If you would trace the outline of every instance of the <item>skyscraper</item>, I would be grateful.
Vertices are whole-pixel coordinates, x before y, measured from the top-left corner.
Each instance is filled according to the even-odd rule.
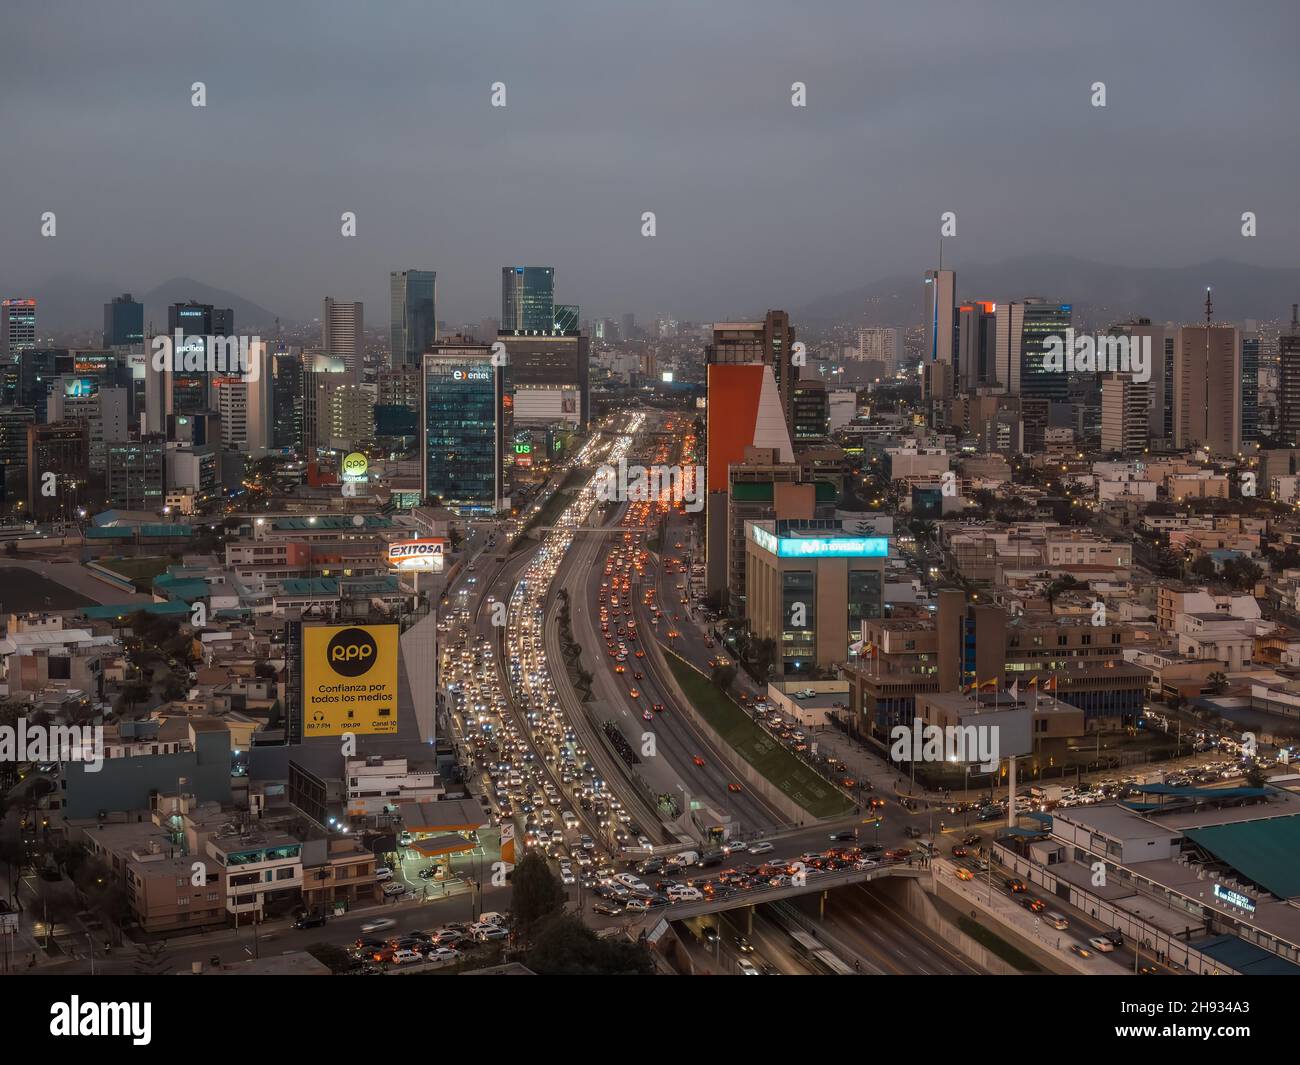
[[[555,332],[554,269],[550,267],[515,266],[502,268],[502,307],[500,332],[536,336]]]
[[[926,272],[923,284],[923,311],[924,343],[922,351],[922,361],[939,361],[953,366],[956,328],[955,311],[955,271],[939,269]]]
[[[1258,330],[1248,323],[1248,329],[1241,334],[1241,381],[1240,386],[1242,417],[1241,435],[1243,446],[1258,442],[1260,338]]]
[[[1242,349],[1239,330],[1233,326],[1213,324],[1207,321],[1207,325],[1179,327],[1175,340],[1173,392],[1174,408],[1174,445],[1178,448],[1206,447],[1214,455],[1233,456],[1240,452],[1242,443],[1241,363]]]
[[[277,449],[289,449],[300,453],[304,451],[303,419],[304,415],[304,372],[301,353],[296,350],[292,351],[282,350],[273,354],[271,363],[272,421],[272,446]]]
[[[35,299],[9,298],[0,302],[0,356],[17,356],[23,351],[36,348],[36,318],[37,304]]]
[[[981,385],[996,382],[996,304],[982,300],[960,305],[958,309],[958,344],[955,367],[956,373],[956,391],[970,391]]]
[[[418,368],[423,354],[437,339],[437,324],[435,304],[435,271],[408,270],[390,273],[391,318],[390,327],[390,367],[396,369],[404,367]]]
[[[360,382],[363,368],[363,305],[360,301],[348,302],[337,301],[327,296],[322,303],[321,327],[322,347],[327,356],[342,360],[348,374],[354,382]]]
[[[1129,454],[1141,452],[1147,445],[1150,382],[1136,382],[1130,374],[1110,373],[1102,376],[1100,381],[1101,401],[1100,439],[1102,450]]]
[[[422,484],[425,497],[437,497],[445,505],[465,513],[492,513],[501,507],[504,497],[504,445],[510,430],[505,407],[505,367],[493,365],[491,345],[458,340],[440,343],[423,356],[424,386],[422,392]]]
[[[1284,444],[1291,446],[1300,438],[1300,307],[1293,303],[1290,328],[1279,336],[1279,380],[1278,391],[1279,413],[1279,436]]]
[[[117,297],[104,305],[103,348],[143,346],[144,336],[144,307],[128,293]]]
[[[793,392],[800,373],[794,362],[795,332],[789,321],[789,315],[784,310],[769,310],[763,322],[749,323],[713,323],[712,342],[706,346],[706,365],[764,364],[772,367],[786,424],[787,434],[793,437]]]
[[[999,380],[1011,394],[1062,402],[1068,400],[1068,380],[1066,373],[1050,371],[1043,364],[1047,336],[1060,336],[1063,343],[1067,330],[1071,325],[1072,305],[1055,303],[1035,297],[996,306],[997,349],[996,362]]]

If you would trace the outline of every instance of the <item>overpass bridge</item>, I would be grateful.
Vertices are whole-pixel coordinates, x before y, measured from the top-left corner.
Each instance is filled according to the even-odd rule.
[[[658,907],[648,912],[647,917],[676,921],[768,903],[780,902],[815,893],[823,893],[831,889],[892,877],[917,878],[931,875],[930,867],[909,866],[904,863],[887,863],[863,870],[842,870],[830,872],[808,869],[804,884],[719,892],[713,897],[698,901],[674,903],[666,907]]]

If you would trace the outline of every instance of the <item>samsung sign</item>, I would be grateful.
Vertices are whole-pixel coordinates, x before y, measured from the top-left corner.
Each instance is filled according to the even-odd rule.
[[[758,526],[751,526],[751,536],[756,544],[780,558],[833,558],[888,557],[888,537],[824,537],[808,536],[779,538],[771,532]]]
[[[1217,899],[1228,904],[1253,913],[1256,908],[1254,901],[1242,893],[1229,889],[1216,882],[1213,886],[1213,896]]]

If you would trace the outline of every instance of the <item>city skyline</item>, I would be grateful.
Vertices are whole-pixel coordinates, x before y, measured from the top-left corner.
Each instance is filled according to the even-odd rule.
[[[726,4],[641,22],[592,4],[567,8],[564,44],[584,55],[583,75],[557,79],[534,42],[561,39],[542,14],[519,9],[520,36],[489,35],[490,13],[458,12],[453,21],[411,8],[379,10],[364,26],[326,17],[292,29],[299,61],[291,74],[277,59],[289,14],[258,9],[259,35],[237,35],[236,22],[186,14],[187,49],[167,47],[181,23],[165,6],[129,23],[95,8],[59,32],[62,77],[55,84],[29,59],[54,29],[42,8],[13,21],[0,50],[5,120],[17,141],[43,145],[13,165],[0,239],[24,265],[22,278],[7,264],[0,281],[20,293],[60,273],[100,278],[117,292],[140,290],[183,271],[307,321],[322,294],[343,287],[374,307],[386,306],[388,272],[418,263],[439,271],[441,317],[472,322],[497,310],[490,279],[504,262],[553,262],[585,307],[646,315],[663,308],[697,320],[778,304],[795,307],[862,281],[935,267],[941,214],[957,215],[943,265],[958,267],[1040,252],[1169,268],[1224,257],[1280,268],[1300,231],[1286,207],[1298,149],[1285,134],[1293,15],[1283,3],[1257,6],[1247,30],[1215,5],[1153,5],[1126,13],[1123,39],[1092,14],[1010,8],[961,34],[933,31],[962,13],[960,5],[936,4],[885,19],[839,4],[833,22],[764,6]],[[494,45],[491,63],[453,48],[432,66],[418,61],[421,22]],[[744,57],[718,56],[703,43],[723,31],[745,40]],[[382,76],[362,82],[336,71],[367,68],[383,48]],[[91,184],[74,160],[86,151],[108,166]],[[150,64],[118,61],[127,31]],[[1214,63],[1196,66],[1175,59],[1213,47]],[[1242,212],[1257,214],[1258,236],[1240,236]],[[356,212],[356,237],[339,235],[344,211]],[[41,216],[54,211],[58,235],[41,237]],[[656,236],[641,236],[643,212],[656,213]],[[203,82],[206,107],[191,106],[193,83]],[[806,86],[806,107],[791,106],[795,82]],[[155,162],[160,136],[180,149]],[[1095,83],[1106,84],[1106,107],[1093,106]],[[492,106],[493,84],[505,86],[505,107]],[[336,150],[337,129],[349,130],[348,153]],[[755,144],[776,144],[777,166]]]

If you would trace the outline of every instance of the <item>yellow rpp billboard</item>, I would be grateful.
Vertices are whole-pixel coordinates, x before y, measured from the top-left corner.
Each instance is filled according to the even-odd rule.
[[[377,625],[325,626],[303,626],[303,737],[355,734],[381,734],[397,732],[399,628],[396,624]]]

